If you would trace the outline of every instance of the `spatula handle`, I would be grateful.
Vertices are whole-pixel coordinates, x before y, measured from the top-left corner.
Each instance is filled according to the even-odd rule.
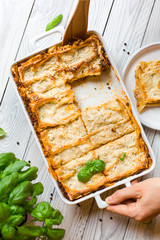
[[[63,40],[63,45],[66,45],[68,42],[78,38],[83,39],[85,36],[87,32],[88,24],[88,18],[89,6],[90,0],[79,0],[77,6],[73,15],[66,29]]]

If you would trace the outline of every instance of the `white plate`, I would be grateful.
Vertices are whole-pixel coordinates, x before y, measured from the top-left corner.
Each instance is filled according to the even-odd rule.
[[[160,107],[152,107],[146,108],[145,112],[139,113],[136,107],[136,100],[134,96],[133,90],[135,89],[135,70],[140,61],[146,61],[146,62],[154,60],[160,60],[160,44],[159,42],[157,43],[151,44],[139,49],[136,53],[132,56],[131,57],[126,65],[123,76],[123,80],[126,87],[128,93],[136,110],[138,116],[141,122],[146,126],[156,130],[160,130]]]

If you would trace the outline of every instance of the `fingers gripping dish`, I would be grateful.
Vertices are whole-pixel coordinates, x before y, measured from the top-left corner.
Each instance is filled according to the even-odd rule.
[[[149,167],[150,158],[148,154],[148,150],[141,136],[140,129],[133,116],[131,111],[130,104],[123,99],[116,99],[113,101],[109,101],[97,107],[90,107],[82,112],[75,100],[75,95],[71,88],[70,83],[76,80],[87,76],[100,75],[103,70],[110,67],[110,63],[99,39],[97,35],[93,34],[84,41],[80,40],[76,41],[69,45],[64,46],[58,45],[52,47],[23,61],[19,62],[12,67],[12,71],[19,93],[22,98],[42,147],[45,156],[48,162],[49,170],[52,175],[58,182],[62,190],[70,200],[74,200],[99,189],[114,183],[119,180]],[[104,167],[101,171],[97,170],[91,174],[87,181],[83,182],[79,181],[77,176],[80,170],[88,164],[91,166],[96,162],[97,164],[102,162]]]

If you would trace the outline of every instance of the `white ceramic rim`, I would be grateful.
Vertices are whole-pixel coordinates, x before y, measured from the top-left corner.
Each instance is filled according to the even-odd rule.
[[[128,60],[124,68],[122,76],[123,76],[123,79],[125,79],[127,74],[129,71],[129,69],[135,59],[140,54],[144,51],[148,49],[146,48],[149,48],[160,45],[160,42],[153,42],[155,43],[151,43],[144,46],[145,47],[140,48],[132,55],[131,56]],[[141,118],[140,114],[138,114],[138,118],[139,118],[142,124],[152,129],[156,130],[160,130],[160,125],[155,125],[155,122],[154,125],[153,125],[149,123],[143,119]]]
[[[135,179],[139,177],[143,176],[149,173],[154,169],[156,162],[156,160],[152,149],[145,134],[141,124],[137,115],[134,109],[134,107],[131,101],[123,82],[113,61],[108,48],[104,40],[101,35],[96,31],[89,31],[88,34],[94,33],[98,35],[103,45],[106,52],[117,77],[118,77],[123,90],[127,96],[130,101],[133,114],[135,118],[141,129],[141,132],[144,140],[149,150],[149,153],[152,159],[152,164],[150,168],[142,172],[126,178],[122,180],[118,181],[118,182],[111,186],[101,190],[97,190],[96,192],[88,194],[87,196],[82,197],[79,199],[71,201],[64,197],[60,189],[56,180],[52,177],[55,187],[61,199],[67,204],[71,205],[79,203],[91,198],[94,197],[96,201],[99,208],[102,209],[107,207],[108,205],[106,202],[101,199],[100,194],[101,194],[107,191],[116,187],[124,184],[127,188],[131,185],[130,182]],[[25,115],[28,120],[34,136],[41,152],[44,160],[48,168],[48,163],[42,151],[42,149],[40,143],[33,127],[30,119],[23,102],[18,92],[16,84],[13,79],[12,72],[11,75],[12,82],[16,90],[18,98],[23,109]],[[44,49],[33,53],[20,60],[14,62],[11,66],[11,69],[14,64],[15,64],[20,61],[22,61],[27,58],[39,53],[47,48]],[[51,30],[53,34],[58,31],[61,35],[63,33],[62,28],[56,27],[55,29]],[[51,35],[46,32],[41,35],[38,36],[38,39],[41,39],[49,35]],[[31,42],[34,43],[37,41],[37,38],[36,38]],[[56,44],[60,44],[62,42],[60,42]]]

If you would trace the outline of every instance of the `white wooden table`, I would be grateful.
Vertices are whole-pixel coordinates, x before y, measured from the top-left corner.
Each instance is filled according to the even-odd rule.
[[[65,27],[76,5],[78,0],[0,0],[0,7],[0,86],[0,127],[4,128],[7,133],[6,137],[0,141],[0,152],[5,152],[12,151],[21,159],[30,160],[31,164],[39,167],[39,179],[44,184],[45,188],[44,192],[40,199],[50,201],[53,207],[60,209],[64,216],[62,227],[66,229],[65,239],[70,240],[100,240],[109,239],[142,240],[140,239],[151,240],[160,239],[160,216],[154,219],[152,223],[148,225],[136,222],[130,219],[109,213],[105,210],[99,210],[93,198],[78,205],[69,206],[63,203],[57,194],[45,164],[40,153],[29,125],[25,117],[10,79],[9,69],[14,60],[19,59],[36,50],[30,43],[30,39],[45,31],[46,24],[54,17],[61,13],[64,15],[61,25]],[[121,74],[124,68],[126,62],[131,54],[140,47],[151,42],[160,41],[160,0],[91,0],[89,16],[89,29],[98,30],[104,37],[108,45],[111,54]],[[149,176],[160,177],[160,132],[149,129],[145,127],[145,131],[156,156],[157,160],[156,170]],[[47,38],[37,44],[37,48],[44,48],[59,41],[59,35],[55,35]],[[124,43],[128,44],[125,47]]]

